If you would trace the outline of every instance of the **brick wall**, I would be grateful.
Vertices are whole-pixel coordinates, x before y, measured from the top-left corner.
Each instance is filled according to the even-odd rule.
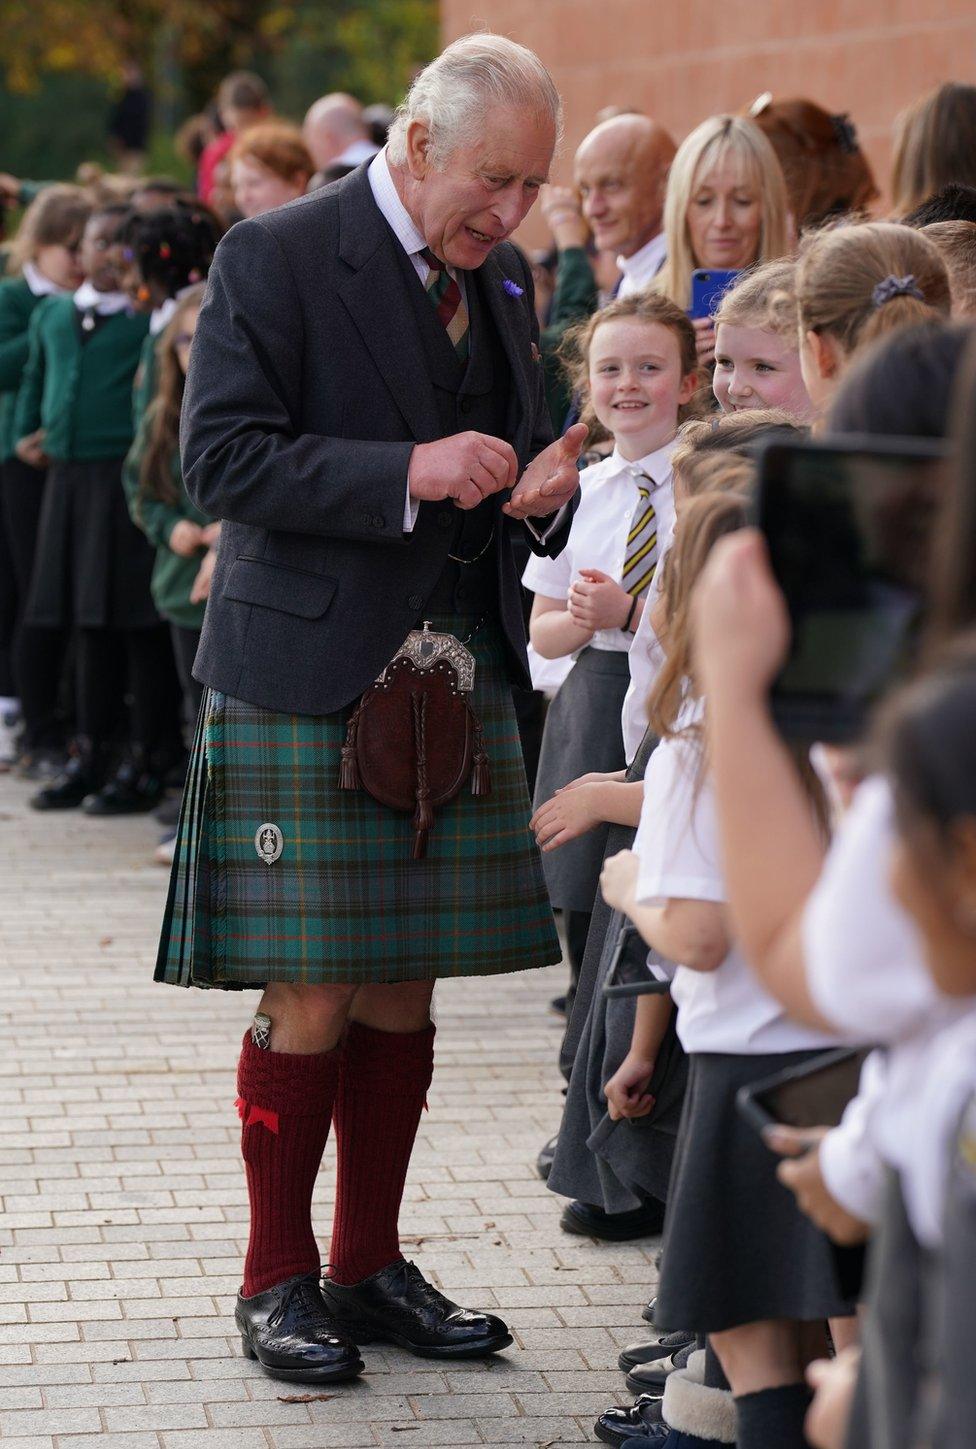
[[[606,103],[627,104],[657,117],[679,140],[709,113],[739,109],[767,89],[779,97],[806,96],[831,110],[851,112],[882,191],[887,189],[892,121],[899,110],[917,95],[944,80],[976,81],[976,4],[967,0],[733,0],[499,0],[478,9],[470,0],[441,0],[444,41],[484,25],[534,48],[551,68],[566,105],[566,144],[554,170],[554,180],[568,180],[574,147],[591,126],[595,112]],[[523,234],[526,243],[542,240],[538,219],[531,216]]]

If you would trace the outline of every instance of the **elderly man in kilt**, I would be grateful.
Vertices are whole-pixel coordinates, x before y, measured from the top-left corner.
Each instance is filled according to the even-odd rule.
[[[236,1316],[245,1351],[278,1378],[319,1382],[351,1377],[363,1368],[358,1346],[380,1338],[430,1358],[486,1356],[512,1342],[501,1319],[455,1306],[400,1255],[397,1223],[404,1182],[433,1066],[432,990],[436,978],[521,970],[557,961],[560,952],[534,843],[510,686],[528,681],[515,543],[553,555],[564,545],[576,497],[581,428],[549,442],[528,265],[507,241],[545,183],[561,117],[558,95],[537,56],[509,41],[480,34],[455,43],[417,77],[385,150],[341,182],[232,229],[218,249],[194,345],[183,420],[183,466],[190,495],[224,526],[195,674],[207,686],[187,785],[156,979],[189,986],[264,990],[238,1064],[238,1106],[251,1212],[250,1237]],[[430,812],[446,711],[413,702],[413,736],[380,734],[377,767],[416,773],[417,812],[391,808],[365,777],[363,696],[404,646],[436,655],[425,622],[447,650],[441,670],[452,710],[461,686],[477,720],[463,788]],[[329,1267],[324,1279],[311,1219],[311,1196],[330,1127],[337,1134],[338,1170]],[[474,683],[456,687],[448,660],[473,661]]]

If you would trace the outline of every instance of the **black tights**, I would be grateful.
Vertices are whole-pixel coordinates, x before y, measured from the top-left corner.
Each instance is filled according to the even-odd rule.
[[[79,629],[77,652],[77,709],[79,733],[96,743],[105,744],[115,737],[125,723],[124,708],[127,693],[131,704],[125,737],[148,754],[160,750],[175,752],[179,748],[180,733],[173,688],[173,654],[168,628],[163,624],[139,629]]]

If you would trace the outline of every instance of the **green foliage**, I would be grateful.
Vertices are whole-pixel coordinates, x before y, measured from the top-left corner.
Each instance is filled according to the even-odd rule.
[[[186,166],[175,159],[170,138],[181,120],[206,105],[221,77],[232,69],[254,69],[269,81],[278,111],[298,121],[313,99],[331,90],[351,91],[366,102],[400,100],[416,70],[437,51],[439,30],[439,0],[0,0],[0,169],[23,175],[70,177],[81,160],[106,158],[105,129],[111,94],[117,89],[122,61],[133,56],[141,62],[156,99],[156,132],[151,145],[151,169],[184,174]]]
[[[49,74],[34,91],[19,95],[0,89],[0,169],[16,175],[39,179],[67,179],[72,177],[79,163],[86,160],[106,160],[106,125],[110,102],[109,90],[104,81],[96,77],[76,72],[63,74]]]

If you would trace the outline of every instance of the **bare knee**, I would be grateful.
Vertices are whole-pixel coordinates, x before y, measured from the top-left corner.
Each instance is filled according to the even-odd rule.
[[[431,980],[396,983],[371,983],[359,988],[349,1018],[382,1031],[397,1032],[410,1032],[423,1030],[430,1022],[430,1005],[434,984]]]
[[[342,1032],[357,990],[354,984],[333,983],[314,985],[301,985],[274,981],[266,987],[259,1010],[271,1019],[271,1046],[273,1050],[296,1053],[326,1052],[336,1045]]]
[[[709,1334],[709,1339],[735,1395],[742,1395],[798,1382],[804,1377],[799,1338],[800,1325],[790,1320],[770,1320],[742,1325],[722,1332]]]

